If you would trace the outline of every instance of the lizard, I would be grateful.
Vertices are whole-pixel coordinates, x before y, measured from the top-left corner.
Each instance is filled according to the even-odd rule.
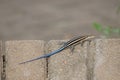
[[[90,41],[88,42],[92,41],[90,39],[94,38],[96,36],[90,35],[87,35],[83,36],[78,36],[71,39],[63,44],[63,46],[58,49],[54,51],[49,53],[42,56],[37,57],[30,60],[25,61],[18,64],[22,64],[26,63],[40,59],[45,58],[47,58],[62,51],[68,48],[69,48],[73,51],[75,46],[79,44],[84,45],[82,44],[86,41]]]

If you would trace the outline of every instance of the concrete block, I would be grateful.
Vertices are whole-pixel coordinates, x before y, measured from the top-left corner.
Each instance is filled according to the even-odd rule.
[[[95,61],[94,76],[94,80],[120,80],[120,39],[97,39],[96,42],[96,52]]]
[[[8,41],[5,43],[6,51],[6,59],[7,63],[6,64],[6,80],[45,80],[46,76],[46,59],[43,59],[31,62],[25,64],[21,64],[21,65],[18,63],[25,61],[39,56],[44,54],[44,41],[30,40],[24,40],[20,41]]]
[[[88,43],[85,43],[81,48],[81,45],[76,46],[74,51],[72,54],[70,49],[67,49],[57,54],[52,56],[49,58],[48,59],[48,78],[51,80],[87,80],[87,67],[86,62],[87,58],[87,54],[89,54],[87,50],[89,46]],[[52,40],[54,41],[50,41],[49,44],[49,48],[50,52],[55,50],[59,48],[61,47],[59,46],[63,46],[59,44],[65,41],[58,41]]]

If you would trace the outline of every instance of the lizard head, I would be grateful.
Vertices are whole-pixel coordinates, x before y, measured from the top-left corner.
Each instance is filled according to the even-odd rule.
[[[91,39],[96,37],[92,35],[88,35],[86,39]]]

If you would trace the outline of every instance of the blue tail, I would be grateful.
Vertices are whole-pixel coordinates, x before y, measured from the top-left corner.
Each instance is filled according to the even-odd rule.
[[[47,58],[53,55],[62,51],[63,49],[64,51],[64,47],[61,47],[61,48],[52,52],[48,54],[46,54],[42,56],[40,56],[36,58],[23,62],[22,62],[18,64],[22,64],[33,61],[44,58]]]

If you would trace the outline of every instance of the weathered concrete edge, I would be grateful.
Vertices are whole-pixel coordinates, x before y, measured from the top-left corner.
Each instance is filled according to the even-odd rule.
[[[87,72],[86,76],[87,80],[93,80],[94,76],[94,68],[95,58],[94,60],[95,52],[95,43],[96,45],[95,40],[93,40],[88,47],[87,52],[86,62]]]
[[[0,80],[5,80],[6,75],[5,70],[6,65],[5,64],[5,43],[4,45],[5,41],[1,40],[0,41]]]

